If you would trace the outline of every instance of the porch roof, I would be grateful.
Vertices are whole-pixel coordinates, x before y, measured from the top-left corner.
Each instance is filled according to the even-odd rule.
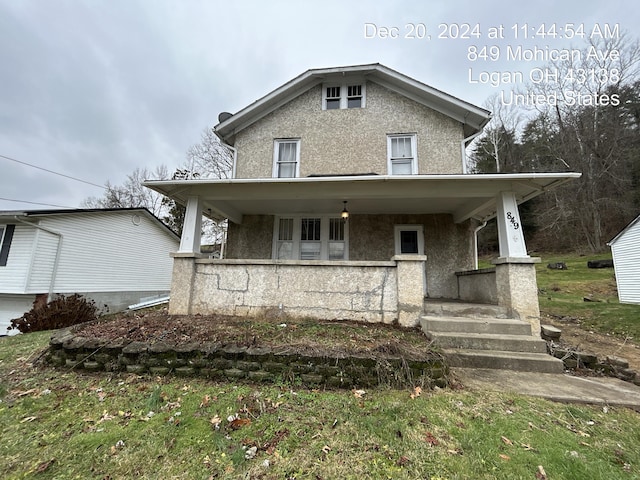
[[[242,215],[251,215],[340,214],[343,208],[343,201],[348,201],[347,208],[351,214],[430,214],[440,213],[452,214],[455,222],[461,222],[471,218],[483,221],[496,216],[496,197],[501,192],[514,192],[519,204],[581,175],[580,173],[558,173],[476,174],[391,176],[380,175],[245,179],[211,179],[146,181],[142,184],[185,205],[189,197],[201,197],[204,215],[214,218],[227,218],[236,223],[242,223]]]

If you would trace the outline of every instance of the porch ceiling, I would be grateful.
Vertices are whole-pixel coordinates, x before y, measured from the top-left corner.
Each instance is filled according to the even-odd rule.
[[[496,215],[496,196],[503,191],[515,192],[519,204],[581,175],[578,173],[526,173],[519,174],[429,175],[395,176],[367,175],[363,176],[250,179],[146,181],[142,184],[185,205],[189,196],[199,196],[203,201],[203,213],[209,217],[227,218],[236,223],[241,223],[243,215],[268,214],[339,214],[343,208],[343,201],[348,201],[347,207],[351,214],[428,214],[443,213],[453,215],[455,223],[472,218],[484,221]]]

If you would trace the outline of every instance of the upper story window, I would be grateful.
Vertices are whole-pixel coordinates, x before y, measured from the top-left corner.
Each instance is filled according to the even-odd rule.
[[[365,83],[352,83],[348,82],[340,85],[327,85],[323,86],[323,110],[355,108],[365,108]]]
[[[334,87],[327,87],[326,90],[325,106],[327,110],[334,109],[339,109],[341,101],[341,87],[336,86]]]
[[[300,139],[284,139],[274,141],[274,154],[273,177],[280,178],[293,178],[299,176],[300,150]]]
[[[352,85],[347,87],[347,108],[362,108],[362,85]]]
[[[410,175],[418,173],[417,162],[417,142],[415,134],[399,134],[397,135],[389,135],[387,138],[388,146],[388,173],[391,175]]]

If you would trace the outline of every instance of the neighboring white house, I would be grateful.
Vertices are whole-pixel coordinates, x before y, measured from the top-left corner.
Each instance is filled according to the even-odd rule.
[[[31,308],[36,297],[49,298],[54,295],[79,293],[95,301],[98,306],[106,305],[110,311],[118,311],[145,298],[166,294],[170,291],[172,268],[171,253],[179,247],[179,237],[145,208],[129,209],[95,209],[0,211],[0,335],[8,333],[6,329],[11,319],[19,317]]]
[[[620,303],[640,304],[640,215],[631,222],[613,239],[608,244],[612,250],[618,293]]]

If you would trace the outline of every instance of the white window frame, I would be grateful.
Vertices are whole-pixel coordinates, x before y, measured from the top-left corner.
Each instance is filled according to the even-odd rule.
[[[424,226],[419,224],[402,224],[398,225],[394,225],[395,255],[407,255],[407,253],[401,253],[401,232],[406,231],[413,231],[417,232],[418,246],[418,253],[408,253],[411,254],[424,255]]]
[[[279,228],[281,219],[293,219],[293,233],[292,258],[288,260],[301,260],[300,255],[301,255],[300,246],[302,242],[301,237],[301,231],[302,219],[320,218],[321,222],[320,241],[320,258],[316,260],[329,260],[329,244],[336,241],[330,240],[330,218],[338,218],[343,221],[339,214],[297,214],[295,215],[280,215],[274,217],[272,259],[278,260]],[[344,222],[344,258],[330,261],[341,261],[349,259],[349,231],[348,222]]]
[[[274,142],[273,163],[272,170],[272,178],[296,178],[300,176],[300,150],[301,142],[299,138],[284,138],[280,139],[275,139]],[[283,143],[296,143],[296,149],[295,172],[294,177],[279,177],[279,146]]]
[[[352,107],[353,110],[361,109],[366,107],[366,82],[362,79],[353,79],[349,81],[328,83],[322,85],[322,110],[337,110],[335,109],[327,109],[327,88],[338,87],[340,88],[340,105],[339,109],[348,109],[348,87],[359,86],[361,87],[361,103],[360,107]]]
[[[413,133],[406,133],[402,134],[387,134],[387,166],[389,175],[399,175],[393,173],[393,163],[394,159],[392,157],[392,143],[393,139],[406,138],[410,138],[411,142],[412,155],[411,160],[411,175],[418,175],[418,166],[417,143],[417,134]]]

